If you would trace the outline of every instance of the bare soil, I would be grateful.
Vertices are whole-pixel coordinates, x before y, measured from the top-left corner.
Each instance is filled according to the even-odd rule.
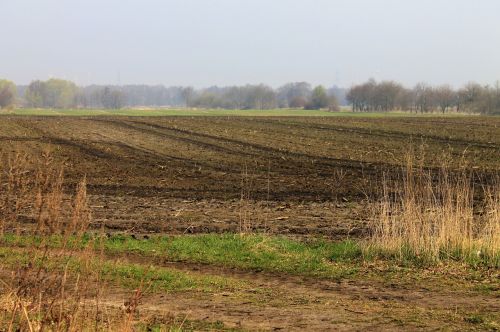
[[[138,118],[116,117],[5,117],[0,118],[0,153],[12,150],[26,150],[37,153],[49,147],[57,158],[66,165],[66,175],[72,183],[77,183],[83,176],[87,176],[96,226],[104,225],[111,231],[187,233],[236,231],[244,221],[250,229],[281,234],[324,236],[333,238],[362,235],[368,218],[365,198],[374,196],[380,189],[377,181],[384,172],[391,172],[400,166],[409,147],[424,148],[427,166],[436,167],[446,159],[454,165],[465,164],[485,178],[500,171],[500,117],[477,117],[325,118],[152,117]]]

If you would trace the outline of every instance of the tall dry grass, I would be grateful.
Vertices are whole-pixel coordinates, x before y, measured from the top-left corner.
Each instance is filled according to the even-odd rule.
[[[97,275],[86,275],[86,282],[81,282],[81,275],[70,273],[69,267],[72,257],[76,257],[85,266],[89,267],[95,256],[91,245],[76,249],[68,246],[68,242],[82,239],[90,224],[90,212],[87,202],[86,183],[84,178],[78,185],[76,192],[70,195],[65,194],[63,188],[63,166],[55,162],[49,151],[36,158],[22,153],[10,154],[2,158],[4,168],[0,170],[0,199],[0,235],[23,233],[34,237],[38,240],[30,246],[29,250],[19,251],[19,264],[11,272],[11,276],[0,276],[4,292],[1,301],[4,313],[2,329],[9,331],[40,331],[47,330],[58,331],[79,330],[88,319],[88,310],[83,308],[84,298],[97,295],[96,288]],[[60,249],[50,249],[50,243],[55,235],[62,244]]]
[[[23,235],[35,240],[30,242],[27,248],[22,246],[11,251],[16,257],[7,272],[1,268],[6,266],[0,262],[0,331],[57,331],[112,330],[119,326],[119,330],[132,330],[133,322],[131,316],[136,309],[140,299],[133,295],[134,305],[120,314],[108,315],[105,307],[101,304],[104,285],[100,275],[104,260],[101,240],[99,236],[89,236],[89,229],[91,218],[86,188],[86,178],[82,179],[71,193],[64,192],[64,173],[62,164],[55,161],[50,152],[45,152],[36,157],[20,153],[9,154],[2,157],[0,165],[0,241],[5,236]]]
[[[29,169],[30,160],[26,154],[17,153],[0,156],[0,237],[7,229],[15,227],[23,208],[33,202],[30,196],[31,191]]]
[[[248,171],[247,165],[245,164],[242,170],[241,179],[241,186],[239,206],[239,223],[238,227],[240,235],[246,234],[252,231],[251,219],[252,215],[250,198],[251,200],[251,180]]]
[[[496,266],[500,266],[500,182],[497,178],[479,183],[469,167],[462,167],[454,172],[446,163],[437,171],[424,168],[423,158],[417,159],[412,149],[407,155],[405,164],[400,173],[386,173],[381,185],[382,193],[380,201],[376,203],[372,225],[372,235],[369,248],[402,259],[411,259],[425,262],[451,259]]]

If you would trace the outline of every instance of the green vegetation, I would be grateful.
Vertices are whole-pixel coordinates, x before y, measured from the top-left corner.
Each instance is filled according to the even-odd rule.
[[[406,255],[401,256],[397,253],[392,253],[352,240],[333,242],[322,240],[310,240],[305,242],[281,236],[249,235],[242,236],[233,234],[205,234],[193,236],[154,237],[146,240],[140,240],[125,236],[113,236],[105,242],[107,252],[121,253],[134,252],[144,256],[157,257],[169,260],[221,265],[236,268],[304,275],[310,275],[334,278],[341,278],[355,273],[357,267],[363,262],[368,262],[377,260],[388,261],[409,266],[429,266],[436,262],[426,260],[408,250]],[[463,261],[472,267],[481,265],[485,266],[500,267],[498,260],[492,260],[486,257],[475,256]],[[443,261],[454,261],[456,256],[443,256]]]
[[[117,235],[105,240],[103,244],[106,252],[110,254],[118,254],[135,253],[143,256],[176,261],[219,265],[234,268],[253,270],[261,270],[271,272],[283,272],[291,274],[320,276],[337,279],[356,273],[356,266],[348,262],[359,261],[362,257],[362,251],[360,245],[352,241],[336,242],[329,242],[320,240],[307,243],[283,237],[273,237],[261,235],[205,234],[195,236],[162,236],[141,240],[126,236]],[[16,236],[11,235],[3,237],[1,242],[5,245],[24,247],[39,247],[43,242],[49,249],[56,249],[61,247],[62,241],[60,236],[52,236],[47,238]],[[82,249],[90,239],[86,238],[83,242],[70,241],[68,247],[74,249]],[[341,266],[337,262],[347,263]]]
[[[126,288],[135,289],[139,287],[143,281],[149,284],[152,291],[194,291],[213,292],[226,290],[243,289],[245,284],[228,278],[206,275],[197,275],[168,268],[147,266],[138,264],[105,262],[101,267],[102,273],[106,280],[117,283]]]
[[[3,268],[11,269],[33,263],[49,271],[63,270],[66,266],[72,272],[78,272],[85,276],[89,275],[98,270],[102,279],[129,289],[138,289],[143,283],[153,292],[170,291],[194,291],[211,292],[227,290],[244,289],[245,285],[239,281],[229,278],[185,272],[171,268],[145,265],[126,261],[115,261],[107,260],[101,261],[95,257],[88,262],[85,256],[71,254],[71,252],[63,253],[49,253],[45,255],[41,252],[29,252],[23,249],[1,247],[0,252],[1,264]]]
[[[161,237],[145,240],[137,240],[127,237],[115,236],[108,240],[105,245],[108,251],[117,253],[136,252],[146,256],[159,257],[176,261],[186,261],[199,263],[220,265],[237,268],[275,272],[283,272],[291,274],[312,275],[339,278],[355,273],[355,269],[346,264],[343,268],[332,263],[340,261],[344,262],[361,258],[361,251],[359,246],[353,242],[337,242],[315,241],[308,243],[298,241],[282,237],[272,237],[261,235],[246,235],[242,236],[231,234],[220,235],[212,234],[206,234],[195,236]]]
[[[411,267],[421,267],[432,266],[435,262],[423,258],[407,250],[403,256],[370,246],[364,243],[351,240],[336,242],[321,240],[300,241],[281,236],[222,234],[204,234],[191,236],[159,236],[146,239],[138,239],[128,236],[116,235],[106,239],[101,244],[107,254],[136,254],[143,257],[149,257],[162,260],[207,264],[247,270],[278,272],[290,274],[316,276],[338,279],[354,275],[360,266],[365,262],[384,261]],[[23,247],[40,246],[43,242],[49,249],[56,249],[62,246],[61,236],[53,236],[46,238],[6,235],[0,241],[5,245]],[[483,261],[477,256],[463,262],[472,267],[489,266],[498,267],[498,262],[489,260],[486,256]],[[83,242],[75,241],[69,241],[68,247],[74,249],[83,249],[91,238],[87,237]],[[443,257],[443,262],[452,262],[456,260],[453,256]]]
[[[13,82],[8,80],[0,79],[0,109],[7,108],[12,108],[12,106],[14,106],[16,100],[17,90],[16,86]]]
[[[337,99],[333,96],[329,96],[327,91],[322,85],[315,87],[312,91],[309,103],[305,104],[305,109],[312,109],[317,110],[327,108],[332,111],[338,111],[340,108]]]
[[[27,89],[25,99],[34,107],[44,107],[67,108],[73,105],[78,89],[74,83],[66,80],[58,79],[50,79],[46,81],[39,81],[39,80],[31,82]]]
[[[219,321],[212,322],[208,322],[203,320],[190,320],[185,318],[189,316],[183,316],[173,319],[166,324],[162,322],[162,323],[145,323],[140,323],[135,326],[135,331],[154,332],[163,332],[167,331],[170,332],[205,331],[247,331],[240,328],[230,328],[225,326],[223,322]]]

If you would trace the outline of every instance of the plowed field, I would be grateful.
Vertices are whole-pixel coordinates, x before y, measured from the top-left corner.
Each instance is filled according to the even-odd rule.
[[[0,151],[25,150],[37,153],[49,147],[54,156],[65,163],[66,176],[75,183],[86,174],[91,195],[95,225],[103,223],[111,230],[133,230],[140,232],[190,233],[236,231],[245,216],[252,216],[248,223],[250,228],[286,234],[317,235],[332,237],[361,234],[367,217],[363,200],[379,189],[377,178],[402,164],[409,148],[424,149],[427,166],[436,167],[446,158],[457,166],[465,163],[480,174],[495,172],[500,168],[500,118],[471,117],[443,118],[432,117],[420,118],[297,117],[293,118],[202,117],[19,117],[0,117]]]

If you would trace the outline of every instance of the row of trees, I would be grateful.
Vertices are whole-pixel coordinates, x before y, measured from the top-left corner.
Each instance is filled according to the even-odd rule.
[[[237,109],[261,109],[284,108],[297,108],[316,109],[327,108],[331,110],[338,110],[338,99],[331,91],[327,91],[324,87],[318,86],[312,89],[309,83],[301,82],[298,83],[289,83],[275,90],[268,86],[264,85],[252,85],[228,87],[221,88],[217,87],[213,87],[196,92],[195,90],[184,91],[184,94],[190,97],[185,99],[187,106],[195,107]]]
[[[120,89],[115,87],[101,86],[97,86],[93,85],[88,87],[80,88],[75,97],[75,105],[73,106],[84,108],[97,108],[118,109],[123,107],[126,104],[125,95]]]
[[[492,114],[500,113],[500,83],[497,82],[494,86],[483,86],[476,83],[470,83],[459,89],[454,89],[448,85],[443,85],[434,87],[421,82],[411,89],[405,87],[401,84],[393,81],[387,81],[377,82],[372,79],[367,82],[359,85],[356,85],[349,89],[346,96],[347,101],[352,105],[353,110],[362,112],[398,110],[423,113],[432,112],[462,112]]]
[[[335,87],[328,90],[321,86],[313,87],[305,82],[288,83],[276,89],[263,84],[225,87],[211,87],[206,89],[196,90],[191,87],[173,87],[138,85],[114,86],[93,85],[80,88],[70,81],[58,79],[50,79],[46,81],[33,81],[27,86],[17,86],[9,80],[0,80],[0,108],[10,107],[16,103],[26,106],[40,108],[104,108],[117,109],[123,107],[151,106],[156,107],[165,106],[238,109],[306,108],[311,109],[327,108],[331,110],[337,110],[339,104],[351,104],[354,111],[365,112],[397,110],[415,112],[463,112],[493,114],[500,113],[500,83],[490,86],[483,86],[476,83],[470,83],[459,89],[444,85],[435,87],[421,83],[410,89],[395,81],[386,81],[378,82],[372,79],[364,83],[351,87],[348,91]]]
[[[321,86],[313,88],[307,82],[289,83],[277,89],[272,88],[264,84],[239,86],[220,87],[216,86],[204,89],[196,90],[191,87],[173,87],[138,85],[112,86],[93,85],[80,88],[70,81],[58,79],[50,79],[46,81],[35,80],[27,86],[19,86],[18,104],[29,107],[44,108],[113,108],[145,106],[178,106],[209,108],[244,109],[300,108],[317,109],[321,108],[338,109],[338,103],[345,101],[345,90],[335,87],[328,90]],[[9,88],[10,96],[8,103],[13,104],[16,94],[15,90]]]
[[[43,108],[69,108],[75,105],[76,96],[78,89],[76,85],[69,81],[57,79],[51,79],[47,81],[33,81],[28,87],[25,93],[26,102],[32,107]]]
[[[93,107],[98,108],[121,108],[124,104],[124,97],[122,91],[108,87],[93,87],[79,88],[72,82],[66,80],[56,79],[50,79],[46,81],[32,81],[29,86],[22,89],[24,92],[23,99],[26,106],[40,108],[65,108],[80,107],[89,108]]]

